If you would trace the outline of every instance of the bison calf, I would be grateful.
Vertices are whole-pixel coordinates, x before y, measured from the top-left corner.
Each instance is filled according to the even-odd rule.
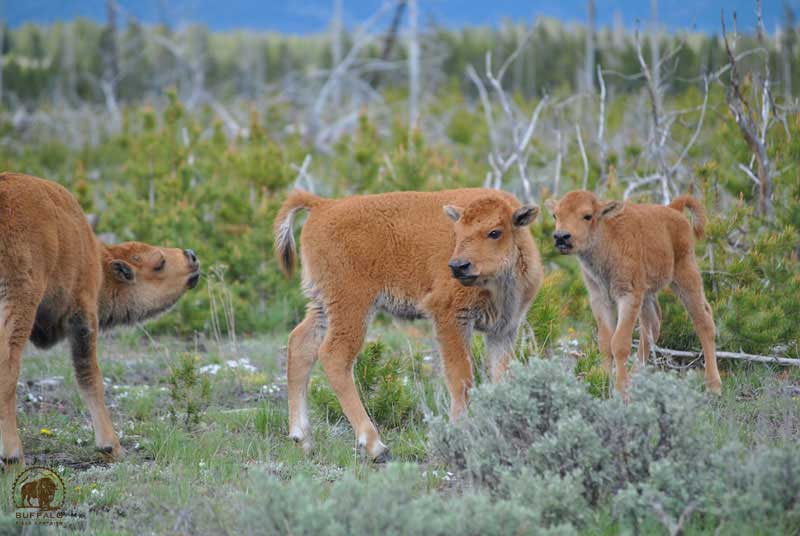
[[[559,200],[549,199],[546,205],[556,219],[555,246],[560,254],[577,254],[589,294],[592,311],[597,323],[600,349],[606,359],[605,366],[610,372],[612,355],[616,365],[616,388],[623,393],[628,382],[627,360],[630,353],[634,324],[639,317],[640,331],[639,359],[643,362],[660,334],[661,314],[656,293],[669,283],[688,310],[700,339],[705,359],[705,379],[707,388],[718,394],[722,388],[716,361],[715,344],[715,327],[710,307],[705,298],[700,273],[695,260],[693,231],[697,238],[702,236],[705,220],[703,208],[698,201],[689,196],[678,197],[668,206],[626,203],[617,201],[602,202],[589,191],[572,191]],[[686,206],[694,213],[694,230],[682,212]]]
[[[113,245],[102,244],[95,236],[76,200],[66,189],[54,183],[22,174],[2,173],[0,177],[0,434],[2,438],[2,456],[5,462],[25,462],[16,422],[16,390],[23,348],[29,339],[38,347],[47,348],[64,339],[69,340],[78,387],[91,415],[98,450],[115,457],[121,454],[121,448],[104,403],[103,381],[96,358],[96,339],[98,330],[141,321],[165,311],[175,303],[187,289],[195,287],[199,279],[199,262],[191,250],[161,248],[135,242]]]
[[[356,436],[358,445],[377,461],[388,459],[388,451],[362,405],[353,378],[354,361],[363,343],[369,319],[378,309],[406,319],[427,317],[433,320],[442,356],[451,403],[450,415],[453,420],[464,410],[468,391],[473,381],[469,342],[473,328],[486,333],[489,360],[493,380],[498,380],[507,366],[521,321],[540,285],[543,274],[539,255],[528,227],[538,213],[538,207],[520,204],[512,195],[494,190],[464,189],[431,193],[403,192],[334,199],[324,199],[302,191],[292,191],[275,220],[275,250],[283,271],[291,272],[294,259],[293,217],[298,210],[307,209],[310,213],[301,233],[302,280],[309,303],[305,319],[290,333],[288,349],[288,391],[290,435],[307,450],[311,448],[307,401],[307,387],[311,369],[318,357]]]

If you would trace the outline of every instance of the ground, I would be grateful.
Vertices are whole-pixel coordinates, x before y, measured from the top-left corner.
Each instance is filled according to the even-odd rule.
[[[65,520],[66,529],[95,534],[114,533],[183,533],[214,532],[210,527],[198,526],[197,509],[213,506],[212,516],[222,527],[226,516],[236,515],[225,498],[237,493],[248,493],[246,476],[255,470],[288,479],[301,475],[332,482],[349,472],[362,475],[383,469],[364,460],[354,449],[351,428],[336,414],[312,404],[315,450],[308,458],[288,439],[285,390],[285,334],[223,342],[202,338],[192,341],[150,336],[142,327],[104,335],[99,348],[108,404],[126,454],[122,462],[110,463],[94,452],[94,440],[89,418],[76,389],[66,344],[45,352],[27,347],[18,390],[18,420],[28,465],[41,464],[56,468],[66,484],[68,511],[75,515]],[[765,378],[779,377],[769,388],[797,397],[796,376],[756,364],[725,373],[725,395],[714,410],[722,435],[734,428],[744,435],[774,433],[795,437],[799,435],[797,411],[789,419],[782,408],[778,414],[771,413]],[[422,365],[417,371],[432,387],[423,414],[442,413],[446,406],[446,396],[430,334],[424,325],[400,323],[379,326],[371,331],[369,339],[380,339],[387,347]],[[384,441],[391,446],[395,460],[413,462],[429,481],[429,488],[448,492],[460,486],[451,472],[427,458],[425,419],[413,419],[411,424],[382,430]],[[205,377],[210,388],[208,400],[189,410],[173,397],[174,381],[181,385],[181,357],[188,355],[199,386]],[[15,471],[0,475],[0,501],[3,517],[0,527],[15,531],[11,492]],[[325,386],[320,367],[316,366],[312,385]],[[692,380],[700,382],[701,374],[691,371]],[[187,426],[186,418],[199,420]]]

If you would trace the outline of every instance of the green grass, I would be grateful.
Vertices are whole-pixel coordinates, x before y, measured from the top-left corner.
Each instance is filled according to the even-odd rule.
[[[78,395],[65,344],[45,353],[28,348],[24,359],[19,390],[19,427],[28,463],[55,466],[66,483],[69,509],[84,517],[71,520],[70,530],[94,534],[204,532],[211,528],[191,525],[211,517],[223,522],[230,497],[247,497],[251,473],[268,473],[285,482],[303,476],[331,484],[349,473],[360,479],[383,468],[364,460],[354,448],[354,437],[347,422],[321,405],[311,405],[314,451],[307,457],[287,436],[287,418],[284,335],[240,341],[236,348],[207,341],[203,345],[172,339],[149,340],[141,331],[132,330],[104,339],[100,345],[101,367],[106,383],[107,402],[126,454],[121,462],[110,464],[94,452],[94,438],[88,415]],[[756,434],[775,433],[779,442],[781,427],[796,426],[797,406],[771,400],[771,390],[788,388],[800,380],[798,372],[784,373],[761,365],[725,367],[725,394],[720,400],[709,400],[719,443],[737,434],[745,443]],[[446,393],[428,331],[415,329],[378,328],[387,353],[406,360],[420,414],[446,414]],[[219,364],[217,374],[207,375],[211,384],[210,406],[200,411],[198,424],[189,427],[170,418],[169,365],[177,354],[188,351],[197,353],[197,367]],[[448,490],[452,485],[447,469],[428,457],[426,418],[414,418],[398,426],[381,427],[382,439],[391,447],[394,460],[416,464],[428,490]],[[580,344],[576,371],[598,392],[603,381],[592,376],[597,367],[596,349],[586,342]],[[15,472],[0,475],[1,534],[6,526],[14,528],[11,489]],[[619,528],[610,513],[599,510],[587,534],[615,534]],[[253,368],[229,368],[227,361],[244,359]],[[327,386],[320,367],[316,366],[313,381]],[[698,373],[691,372],[691,381],[701,381]]]

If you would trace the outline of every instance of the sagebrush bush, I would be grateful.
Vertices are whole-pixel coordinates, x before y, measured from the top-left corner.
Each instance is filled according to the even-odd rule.
[[[769,521],[771,526],[800,528],[800,495],[797,490],[800,467],[792,447],[773,445],[767,436],[754,446],[740,444],[737,437],[720,438],[713,433],[713,402],[698,391],[700,387],[666,372],[634,374],[627,402],[618,397],[603,400],[591,396],[563,361],[532,358],[527,364],[515,364],[506,382],[500,385],[483,385],[474,392],[468,416],[454,425],[435,419],[429,435],[432,454],[479,489],[485,489],[500,500],[518,494],[523,487],[543,505],[550,504],[554,515],[576,527],[583,526],[589,508],[610,508],[620,523],[634,527],[661,526],[672,532],[685,523],[710,523],[718,527],[732,522],[752,526]],[[511,481],[520,482],[522,487],[508,488]],[[565,500],[552,499],[562,492]]]
[[[443,419],[437,419],[432,423],[430,435],[433,454],[452,464],[474,482],[492,487],[496,486],[502,473],[508,470],[520,470],[528,456],[531,445],[553,431],[559,420],[577,415],[583,418],[592,418],[588,414],[595,411],[592,398],[563,361],[532,359],[529,365],[514,364],[507,380],[498,384],[485,384],[473,392],[469,410],[469,417],[456,425],[447,424]]]
[[[510,481],[507,488],[515,493],[507,498],[496,499],[480,490],[468,491],[462,494],[427,490],[419,467],[411,465],[391,465],[386,471],[369,475],[364,481],[349,473],[329,486],[317,480],[300,476],[286,483],[268,474],[255,474],[248,481],[249,494],[236,494],[229,498],[237,515],[224,517],[226,531],[249,534],[308,534],[341,535],[364,534],[431,535],[449,536],[453,534],[480,535],[529,534],[566,535],[577,533],[568,516],[562,517],[563,503],[575,498],[571,492],[574,488],[566,478],[559,486],[556,480],[549,480],[543,487],[522,481]],[[207,524],[216,528],[219,519]]]

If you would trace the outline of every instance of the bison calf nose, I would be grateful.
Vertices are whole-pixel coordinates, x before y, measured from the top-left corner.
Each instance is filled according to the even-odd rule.
[[[185,249],[183,252],[186,257],[191,265],[196,267],[199,263],[197,256],[193,250],[189,249]]]
[[[571,238],[571,234],[567,232],[563,231],[556,231],[553,235],[554,240],[558,243],[559,242],[565,242]]]
[[[449,262],[448,264],[454,277],[462,277],[468,274],[468,271],[471,265],[470,261],[465,261],[460,259],[456,259]]]

